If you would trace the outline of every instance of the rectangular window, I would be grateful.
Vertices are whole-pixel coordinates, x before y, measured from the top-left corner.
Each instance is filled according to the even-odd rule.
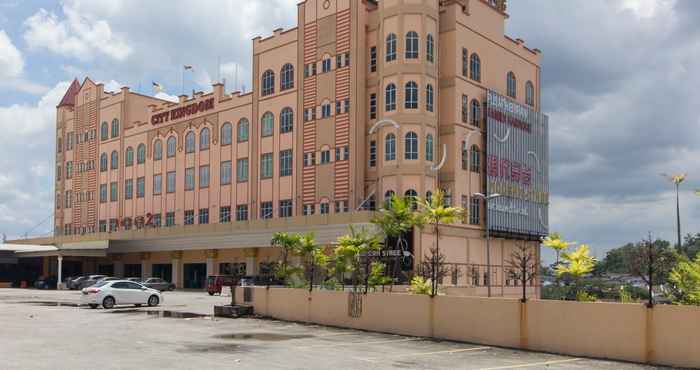
[[[472,225],[479,225],[480,223],[480,199],[478,198],[473,197],[470,199],[469,216],[469,223]]]
[[[56,173],[56,180],[59,181],[61,180],[62,172],[62,168],[61,166],[57,166]]]
[[[311,166],[315,165],[315,152],[310,152],[312,153],[304,153],[304,166]]]
[[[176,172],[174,171],[170,171],[172,172],[167,172],[166,177],[166,189],[167,193],[174,193],[176,189]]]
[[[184,213],[184,224],[186,225],[190,225],[194,224],[194,210],[186,210]]]
[[[305,216],[309,216],[314,214],[315,212],[315,205],[313,204],[305,204],[303,207],[303,215]]]
[[[200,166],[199,171],[199,187],[202,188],[208,188],[209,186],[210,179],[209,172],[209,165],[203,165],[205,166]]]
[[[279,159],[280,163],[280,176],[292,176],[292,150],[290,149],[281,151]]]
[[[262,202],[260,208],[260,218],[263,219],[269,219],[273,217],[273,211],[272,202]]]
[[[222,206],[224,207],[220,207],[219,222],[222,223],[230,223],[231,221],[231,207],[229,206]]]
[[[152,227],[156,228],[161,227],[162,224],[161,215],[160,213],[156,214],[153,214],[152,217],[151,221]]]
[[[271,178],[273,175],[273,157],[272,153],[266,153],[261,155],[261,162],[260,166],[261,178]]]
[[[372,46],[370,50],[370,72],[372,72],[372,73],[377,71],[377,50],[376,46]]]
[[[377,117],[377,103],[376,94],[372,93],[370,96],[370,100],[369,105],[370,105],[369,109],[370,119],[376,119]]]
[[[332,66],[330,57],[329,59],[324,59],[322,62],[322,72],[325,73],[330,72],[331,70],[331,66]]]
[[[66,161],[66,179],[71,179],[73,174],[73,163],[72,161],[68,161],[67,163]]]
[[[350,109],[350,100],[351,99],[347,98],[343,100],[343,113],[348,113]]]
[[[164,224],[168,227],[176,225],[175,224],[175,213],[173,212],[167,212],[166,215],[166,224]]]
[[[242,159],[238,159],[237,162],[237,182],[247,182],[248,180],[248,158],[244,158]]]
[[[338,100],[336,102],[336,115],[338,115],[342,113],[342,101]]]
[[[207,208],[203,208],[199,210],[199,224],[208,224],[209,222],[209,209]]]
[[[141,198],[145,197],[145,177],[141,177],[137,178],[137,198]]]
[[[232,169],[232,165],[231,161],[222,161],[220,167],[221,165],[220,174],[220,179],[221,185],[227,185],[231,183]]]
[[[349,149],[349,145],[347,145],[343,147],[343,160],[349,160],[350,153]]]
[[[335,204],[335,213],[347,213],[348,211],[348,202],[346,201],[336,201]]]
[[[468,99],[467,95],[462,95],[462,96],[461,118],[463,123],[468,123],[469,118]]]
[[[107,184],[100,184],[100,203],[104,203],[107,202],[108,191],[107,190]]]
[[[107,221],[105,220],[100,220],[99,223],[99,232],[103,233],[106,232],[107,232]]]
[[[125,189],[124,191],[125,199],[132,199],[133,197],[133,181],[132,179],[128,179],[126,180],[125,181]]]
[[[185,169],[185,189],[186,191],[193,190],[194,188],[195,180],[194,178],[195,174],[194,169],[195,168],[191,167]]]
[[[110,185],[110,201],[113,202],[114,202],[118,200],[118,186],[117,182],[111,182]]]
[[[330,151],[328,150],[326,150],[321,152],[321,164],[325,164],[330,163]]]
[[[322,106],[322,118],[326,118],[331,116],[331,105],[329,104],[325,104],[323,105]]]
[[[374,167],[376,166],[377,156],[377,148],[376,141],[372,140],[371,142],[370,140],[369,157],[369,165],[370,167]]]
[[[320,214],[328,214],[329,212],[329,203],[320,203]]]
[[[109,222],[109,231],[112,232],[116,232],[118,229],[118,220],[116,219],[110,219]]]
[[[468,52],[466,48],[462,48],[462,76],[467,77],[468,77],[469,65],[469,63]]]
[[[342,54],[338,54],[337,56],[336,54],[336,69],[341,69],[339,68],[343,67],[343,56]]]
[[[246,205],[238,205],[236,208],[236,221],[244,221],[248,220],[248,206]]]
[[[64,208],[71,208],[72,206],[72,190],[71,192],[70,190],[65,192],[65,200],[64,198],[65,203]],[[106,195],[105,193],[105,197],[106,199]]]
[[[155,174],[153,178],[153,194],[156,195],[160,195],[162,191],[162,175],[160,174]]]
[[[279,216],[282,217],[291,217],[292,215],[292,200],[282,200],[280,201],[280,205]]]
[[[335,161],[337,162],[342,160],[341,153],[341,147],[336,147],[335,150]]]

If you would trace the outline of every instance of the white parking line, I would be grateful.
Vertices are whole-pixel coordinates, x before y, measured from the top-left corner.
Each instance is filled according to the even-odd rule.
[[[388,340],[369,342],[364,341],[362,342],[346,342],[327,344],[321,344],[304,346],[294,347],[300,349],[321,348],[326,347],[338,347],[345,346],[362,345],[383,344],[403,342],[420,340],[423,338],[403,338],[405,339]]]
[[[414,357],[427,356],[441,354],[450,354],[455,353],[476,351],[489,349],[492,347],[471,347],[469,348],[465,348],[449,350],[445,350],[428,352],[409,353],[401,354],[397,355],[383,356],[379,358],[356,358],[359,360],[365,361],[374,362],[385,359],[389,359],[407,357]]]
[[[568,359],[558,360],[547,361],[543,362],[529,363],[514,365],[494,367],[479,369],[482,370],[492,370],[505,369],[522,368],[536,366],[546,366],[556,364],[572,362],[581,360],[581,358],[572,358]]]

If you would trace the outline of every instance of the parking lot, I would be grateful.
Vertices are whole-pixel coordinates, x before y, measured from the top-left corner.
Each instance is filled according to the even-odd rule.
[[[462,369],[647,369],[656,368],[640,365],[513,350],[480,345],[427,339],[253,318],[235,319],[212,318],[213,305],[227,303],[231,297],[210,296],[199,292],[165,292],[162,306],[151,308],[120,307],[112,310],[92,309],[78,306],[80,293],[73,291],[51,291],[0,289],[0,369],[155,369]]]

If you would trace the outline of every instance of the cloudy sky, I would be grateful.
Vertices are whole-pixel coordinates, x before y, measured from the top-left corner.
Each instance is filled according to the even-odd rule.
[[[700,199],[691,191],[700,185],[700,120],[696,110],[700,101],[700,74],[693,73],[700,63],[700,1],[690,0],[510,0],[507,33],[543,51],[543,108],[551,117],[551,228],[574,240],[589,243],[598,257],[611,247],[640,239],[649,231],[668,240],[675,236],[674,194],[671,185],[658,174],[688,172],[688,180],[683,185],[681,211],[683,232],[700,232]],[[185,90],[208,89],[218,74],[227,80],[227,88],[250,86],[251,37],[270,34],[273,28],[294,26],[297,0],[222,1],[216,0],[183,1],[151,2],[132,0],[66,0],[62,2],[30,0],[0,0],[0,229],[10,237],[24,234],[37,235],[51,232],[52,219],[35,226],[51,216],[53,203],[53,134],[55,107],[72,78],[88,76],[114,90],[123,85],[151,95],[151,81],[159,81],[172,96],[181,93],[181,65],[195,65],[195,72],[186,76]]]

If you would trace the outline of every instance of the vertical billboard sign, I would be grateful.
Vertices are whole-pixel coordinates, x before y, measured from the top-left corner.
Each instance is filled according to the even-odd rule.
[[[548,234],[549,172],[548,116],[490,90],[487,93],[487,143],[486,160],[487,182],[486,186],[488,194],[500,194],[501,196],[489,201],[487,215],[491,231],[516,235],[534,239]]]

